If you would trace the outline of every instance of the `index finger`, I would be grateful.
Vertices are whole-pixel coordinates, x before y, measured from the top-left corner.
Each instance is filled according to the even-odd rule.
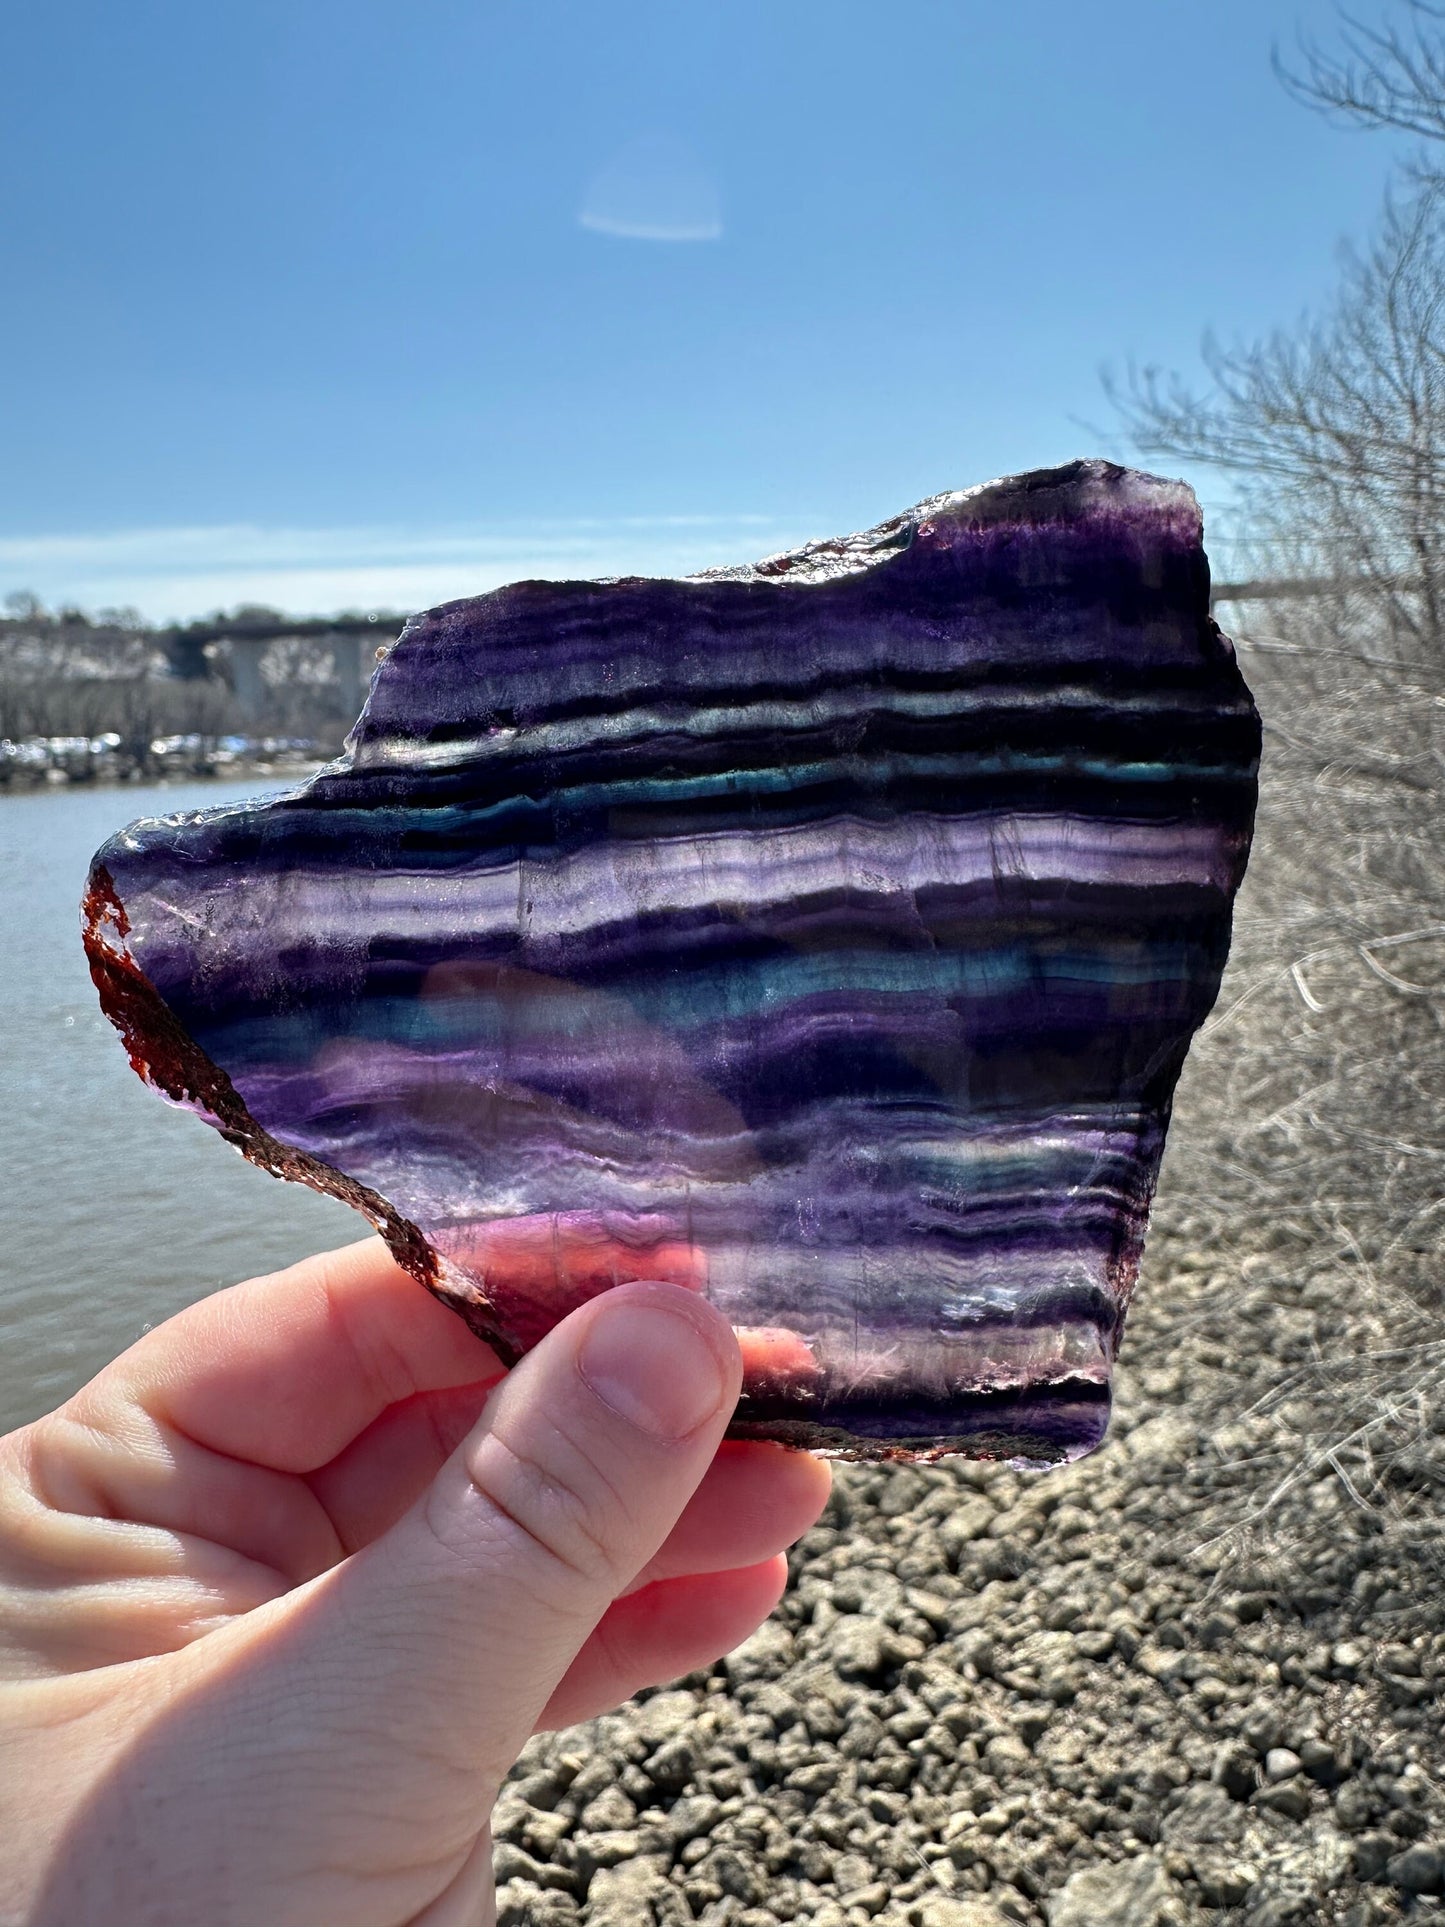
[[[329,1462],[392,1405],[421,1393],[489,1383],[504,1375],[494,1351],[396,1265],[380,1239],[370,1238],[219,1292],[180,1313],[142,1338],[79,1393],[69,1408],[77,1417],[98,1416],[117,1399],[134,1403],[198,1444],[240,1460],[288,1473],[308,1473]]]

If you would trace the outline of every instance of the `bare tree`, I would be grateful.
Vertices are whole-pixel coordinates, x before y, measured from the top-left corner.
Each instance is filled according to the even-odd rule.
[[[1378,235],[1366,250],[1346,252],[1339,292],[1324,315],[1251,344],[1227,346],[1206,336],[1202,356],[1211,385],[1203,391],[1155,369],[1134,370],[1109,389],[1133,438],[1147,454],[1205,465],[1232,481],[1250,570],[1329,584],[1312,615],[1359,652],[1438,670],[1445,665],[1445,38],[1445,0],[1406,0],[1393,21],[1379,25],[1342,10],[1336,47],[1305,41],[1294,64],[1275,56],[1276,70],[1297,100],[1357,127],[1411,133],[1426,143],[1409,188],[1389,199]]]
[[[1232,479],[1253,566],[1262,571],[1314,577],[1333,586],[1332,626],[1371,651],[1418,664],[1445,665],[1445,186],[1431,181],[1388,204],[1380,233],[1368,250],[1346,254],[1342,285],[1328,312],[1294,332],[1278,331],[1262,341],[1229,347],[1206,337],[1202,357],[1212,386],[1202,394],[1184,380],[1147,366],[1107,385],[1132,440],[1149,456],[1204,465]]]
[[[1224,1403],[1221,1416],[1259,1429],[1233,1475],[1235,1521],[1268,1538],[1283,1497],[1329,1467],[1376,1532],[1416,1546],[1438,1518],[1445,1477],[1445,1344],[1440,1340],[1445,1252],[1445,1127],[1438,1098],[1445,1081],[1445,869],[1439,827],[1445,812],[1445,164],[1445,0],[1409,0],[1391,28],[1343,16],[1340,52],[1309,48],[1284,78],[1298,99],[1354,125],[1416,135],[1423,151],[1389,201],[1374,241],[1346,254],[1333,301],[1297,328],[1233,346],[1206,338],[1202,382],[1143,368],[1110,386],[1131,438],[1148,456],[1200,467],[1229,482],[1250,575],[1291,577],[1310,594],[1225,609],[1266,723],[1257,837],[1221,1003],[1191,1054],[1160,1200],[1162,1226],[1176,1213],[1199,1248],[1228,1255],[1240,1327],[1265,1303],[1310,1327],[1308,1347],[1276,1359],[1277,1389],[1243,1413]],[[1437,1543],[1429,1586],[1445,1571],[1445,1542]]]

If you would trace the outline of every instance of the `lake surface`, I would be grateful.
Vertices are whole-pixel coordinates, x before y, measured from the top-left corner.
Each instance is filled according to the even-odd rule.
[[[49,1409],[152,1324],[217,1287],[367,1234],[366,1223],[342,1205],[256,1171],[195,1117],[170,1107],[135,1077],[115,1032],[100,1013],[80,942],[78,907],[92,853],[110,833],[135,817],[220,804],[266,787],[251,783],[50,790],[0,798],[0,1325],[0,1432]]]

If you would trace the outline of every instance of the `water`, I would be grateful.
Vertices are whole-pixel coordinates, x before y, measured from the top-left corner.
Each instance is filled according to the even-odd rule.
[[[0,1432],[51,1408],[148,1327],[216,1288],[366,1234],[367,1225],[344,1206],[254,1170],[198,1119],[170,1107],[140,1083],[97,1003],[80,943],[78,907],[90,856],[107,835],[135,816],[223,803],[265,786],[204,783],[147,788],[50,790],[0,798],[0,1229]]]

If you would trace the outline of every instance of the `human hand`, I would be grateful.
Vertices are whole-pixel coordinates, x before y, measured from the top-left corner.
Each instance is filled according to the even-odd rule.
[[[728,1651],[772,1610],[786,1577],[780,1550],[809,1526],[827,1496],[826,1468],[773,1446],[720,1442],[739,1391],[739,1354],[726,1321],[698,1295],[672,1284],[624,1284],[577,1310],[511,1372],[371,1240],[213,1296],[148,1334],[58,1411],[0,1442],[0,1920],[42,1927],[473,1927],[493,1920],[488,1814],[507,1769],[534,1728],[580,1720]]]

